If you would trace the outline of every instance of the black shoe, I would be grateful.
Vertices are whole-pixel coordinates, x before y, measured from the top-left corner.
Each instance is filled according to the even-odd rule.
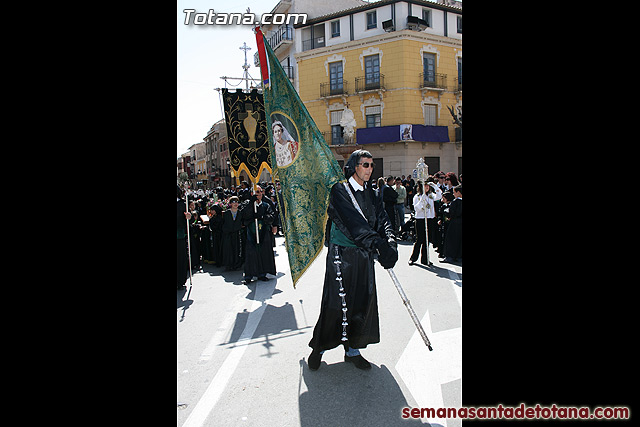
[[[313,350],[308,359],[308,368],[314,371],[318,369],[320,365],[321,361],[322,354]]]
[[[367,369],[371,369],[371,364],[365,359],[360,355],[355,356],[351,357],[345,354],[344,358],[345,362],[355,363],[356,368],[365,370]]]
[[[411,266],[415,264],[415,262],[411,260],[409,260],[408,263],[409,266]]]
[[[265,276],[262,276],[258,278],[259,280],[264,281],[269,281],[270,279]]]

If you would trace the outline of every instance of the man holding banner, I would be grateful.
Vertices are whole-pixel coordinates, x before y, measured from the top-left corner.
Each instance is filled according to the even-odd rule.
[[[278,163],[275,149],[270,149],[274,180],[280,180],[282,191],[278,195],[284,208],[284,222],[285,242],[294,287],[302,275],[321,251],[325,240],[325,224],[327,228],[326,239],[329,245],[320,317],[309,345],[313,350],[308,362],[310,369],[319,369],[321,352],[343,344],[346,350],[345,361],[354,363],[360,370],[372,367],[359,353],[358,349],[379,341],[377,301],[373,263],[374,256],[379,253],[379,260],[384,268],[392,268],[397,260],[397,249],[389,219],[381,203],[367,183],[373,170],[373,159],[369,152],[360,149],[351,155],[345,168],[346,179],[334,156],[260,30],[255,28],[262,79],[266,127],[275,131],[270,135],[272,148],[277,142],[274,137],[284,135],[286,140],[295,142],[295,150]]]
[[[367,150],[356,150],[351,155],[344,169],[349,183],[338,183],[333,186],[328,206],[329,218],[327,237],[329,247],[320,315],[309,345],[313,350],[308,361],[309,369],[319,369],[321,356],[324,351],[343,344],[345,351],[345,361],[353,363],[358,369],[371,369],[371,364],[360,355],[359,349],[380,341],[374,259],[377,254],[379,263],[386,269],[393,268],[398,258],[397,246],[390,221],[380,198],[376,196],[368,181],[373,171],[374,165],[372,155]]]

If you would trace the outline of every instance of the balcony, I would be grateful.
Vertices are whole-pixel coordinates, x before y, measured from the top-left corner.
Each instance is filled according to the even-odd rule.
[[[447,89],[447,74],[431,73],[420,73],[420,89],[426,89],[441,90],[443,91]]]
[[[322,132],[322,134],[327,145],[331,146],[335,146],[344,145],[344,139],[342,135],[338,135],[336,134],[332,131],[328,132]]]
[[[293,27],[288,25],[284,25],[279,28],[273,34],[268,37],[268,41],[274,52],[282,45],[287,44],[293,44]]]
[[[325,47],[325,36],[320,36],[322,37],[318,37],[302,41],[302,50],[305,51],[317,48],[324,47]]]
[[[335,80],[328,83],[320,83],[320,96],[323,98],[327,97],[336,96],[348,95],[348,81],[343,79],[344,80]]]
[[[290,66],[282,65],[282,67],[285,73],[291,82],[293,83],[294,79],[294,70],[293,66]]]
[[[367,75],[363,77],[357,77],[355,80],[355,92],[358,93],[370,91],[375,91],[386,90],[383,74],[375,73],[376,74]]]

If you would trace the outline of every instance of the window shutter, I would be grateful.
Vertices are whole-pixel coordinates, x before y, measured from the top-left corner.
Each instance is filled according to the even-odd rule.
[[[337,111],[331,111],[331,124],[334,125],[338,125],[340,122],[342,118],[342,115],[343,111],[341,110]]]
[[[425,116],[425,125],[428,126],[437,126],[436,105],[426,105],[424,106],[425,112],[424,110]]]
[[[366,107],[365,114],[366,115],[381,114],[381,109],[379,105],[377,106]]]

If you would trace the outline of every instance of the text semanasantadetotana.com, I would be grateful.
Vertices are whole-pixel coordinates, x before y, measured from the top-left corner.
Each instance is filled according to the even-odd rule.
[[[448,418],[473,419],[573,419],[579,420],[584,419],[630,419],[630,411],[628,407],[595,407],[592,411],[589,407],[563,406],[558,406],[554,403],[550,406],[542,406],[538,404],[530,407],[522,403],[516,407],[498,405],[494,407],[464,407],[454,408],[450,407],[438,408],[431,408],[403,407],[402,412],[402,418],[439,418],[444,419]]]

